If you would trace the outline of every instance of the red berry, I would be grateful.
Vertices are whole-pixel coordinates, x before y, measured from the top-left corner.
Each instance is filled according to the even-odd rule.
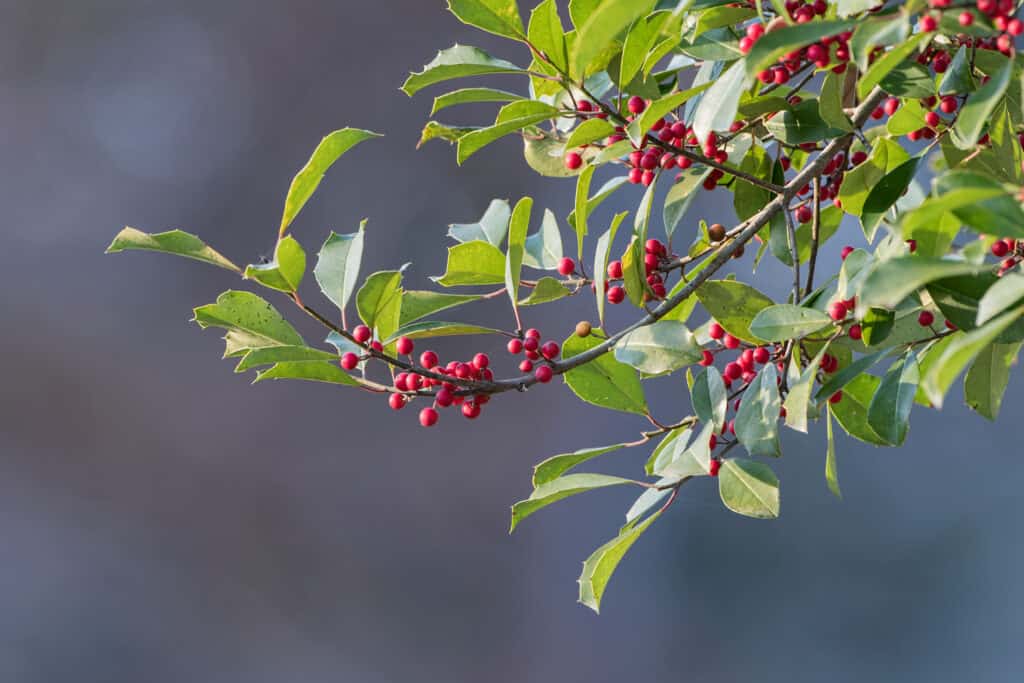
[[[764,33],[764,26],[759,23],[753,23],[746,28],[746,35],[755,41],[761,37]]]
[[[623,276],[622,262],[617,260],[609,263],[607,269],[607,274],[609,279],[614,280],[621,279]]]
[[[472,376],[473,372],[471,366],[465,363],[457,363],[455,370],[455,374],[457,378],[464,379],[468,379]]]
[[[426,407],[419,412],[419,420],[421,425],[425,427],[431,427],[437,423],[439,416],[438,412],[434,408]]]
[[[753,352],[753,358],[755,362],[762,365],[768,363],[771,355],[767,348],[763,347],[757,347]]]
[[[343,369],[351,371],[356,368],[359,362],[358,356],[355,353],[347,352],[341,355],[340,364]]]
[[[723,339],[726,333],[724,329],[720,324],[716,322],[712,322],[709,328],[709,335],[712,339],[719,340]]]
[[[642,180],[643,174],[643,170],[639,168],[632,168],[629,172],[628,179],[631,184],[640,184]]]
[[[534,376],[539,383],[547,383],[551,381],[553,374],[552,368],[546,365],[542,365],[536,369]]]
[[[414,348],[414,342],[405,336],[401,336],[396,343],[396,349],[399,354],[404,355],[411,354]]]
[[[443,388],[438,391],[435,397],[435,403],[441,407],[447,407],[452,404],[454,397],[451,391],[446,388]]]
[[[649,187],[653,183],[655,179],[655,175],[654,171],[650,170],[643,170],[641,177],[641,182],[645,187]]]
[[[581,112],[588,112],[593,111],[594,105],[590,101],[585,99],[580,99],[577,104],[577,110]]]
[[[841,258],[844,262],[849,255],[849,254],[856,250],[851,246],[844,246],[841,251]]]
[[[813,211],[808,205],[801,205],[796,211],[796,218],[799,223],[804,224],[809,223],[813,217]]]
[[[406,403],[405,397],[400,394],[394,393],[389,396],[388,402],[391,409],[395,410],[399,410],[405,407]]]
[[[666,249],[663,243],[656,239],[648,239],[645,244],[645,252],[649,254],[653,254],[657,256],[664,256],[666,253]]]
[[[848,312],[844,304],[839,301],[831,303],[828,309],[828,314],[833,320],[838,322],[844,320],[846,317]]]
[[[407,382],[410,373],[403,372],[396,375],[393,382],[395,388],[401,391],[408,391],[409,389]]]
[[[721,461],[716,458],[711,460],[709,468],[709,475],[713,477],[717,477],[721,466]],[[714,435],[710,438],[715,439]],[[714,446],[711,447],[714,448]]]
[[[934,321],[935,317],[933,313],[927,310],[922,310],[918,317],[918,323],[923,327],[927,327],[931,325]]]
[[[375,340],[371,342],[370,347],[373,350],[377,352],[383,352],[383,344],[379,340]]]
[[[489,366],[489,356],[484,353],[477,353],[472,360],[472,364],[475,369],[481,370]]]
[[[941,119],[937,113],[933,111],[927,111],[924,118],[926,124],[932,128],[937,128],[941,122]]]
[[[438,356],[434,351],[426,350],[420,356],[420,365],[427,369],[433,369],[438,363]]]
[[[644,99],[638,96],[633,96],[628,100],[627,107],[629,111],[634,114],[639,114],[646,110],[646,103]]]
[[[925,15],[920,18],[919,23],[922,32],[934,32],[938,26],[937,20],[932,15]]]
[[[723,345],[728,349],[735,349],[739,347],[741,343],[739,339],[730,334],[726,334],[723,340]]]
[[[848,333],[849,338],[853,340],[857,341],[862,339],[862,328],[860,324],[854,324],[849,328]]]
[[[837,404],[842,400],[843,396],[843,392],[840,390],[831,395],[829,399],[829,403],[833,404]]]
[[[580,154],[576,152],[569,152],[565,157],[565,165],[568,170],[578,170],[583,164],[583,160]]]
[[[708,350],[702,350],[702,358],[699,364],[705,367],[711,366],[714,362],[714,355]]]
[[[968,11],[964,11],[958,16],[958,21],[960,25],[966,27],[972,25],[974,22],[974,15]]]
[[[542,346],[540,352],[548,360],[554,360],[558,356],[560,349],[559,344],[553,341],[549,341]]]
[[[736,362],[729,362],[725,367],[723,373],[725,376],[732,380],[739,379],[743,374],[743,368]]]
[[[469,402],[464,402],[461,409],[464,416],[469,419],[476,419],[480,414],[481,410],[479,404],[475,401],[467,401]]]
[[[626,295],[624,288],[620,286],[613,286],[607,290],[607,299],[610,304],[619,304],[623,302]]]
[[[898,109],[900,105],[900,99],[893,97],[889,97],[886,101],[883,106],[884,112],[889,116],[893,116]]]
[[[917,248],[917,244],[916,240],[912,239],[907,239],[906,244],[908,245],[908,249],[910,253],[915,253]]]
[[[858,150],[851,155],[851,163],[855,166],[860,164],[864,162],[869,156],[862,150]]]
[[[523,341],[523,347],[526,351],[530,352],[531,351],[536,352],[539,346],[539,343],[536,337],[527,336]]]
[[[507,349],[510,354],[516,355],[522,352],[523,348],[523,342],[519,339],[511,339],[507,345]]]
[[[533,362],[527,359],[525,359],[520,363],[519,368],[521,372],[527,373],[533,370]]]
[[[360,325],[353,329],[352,335],[356,342],[363,344],[370,340],[372,333],[369,327],[365,325]]]
[[[942,98],[939,106],[942,113],[951,114],[955,112],[958,106],[958,102],[956,98],[952,96],[946,96]]]
[[[525,337],[530,338],[538,339],[542,336],[539,330],[535,328],[530,328],[525,331]]]
[[[1009,34],[1013,36],[1020,36],[1024,31],[1024,23],[1020,20],[1015,18],[1010,20],[1007,24],[1007,28],[1006,29]]]
[[[992,254],[998,258],[1002,258],[1009,252],[1010,248],[1004,240],[998,240],[993,243],[990,249]]]

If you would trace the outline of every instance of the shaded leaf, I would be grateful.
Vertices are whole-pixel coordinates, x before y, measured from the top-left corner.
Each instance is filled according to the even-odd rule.
[[[579,601],[598,613],[603,595],[608,583],[621,560],[643,532],[661,515],[657,511],[638,525],[627,525],[618,536],[600,547],[591,554],[584,563],[579,581]]]
[[[555,502],[574,495],[599,488],[627,484],[636,484],[632,480],[601,474],[569,474],[548,481],[537,486],[528,499],[515,503],[512,507],[512,512],[510,534],[525,519],[537,511]]]
[[[324,295],[340,309],[344,310],[357,284],[364,243],[364,232],[366,223],[364,219],[360,225],[358,232],[342,235],[332,231],[320,250],[314,272],[315,279]]]
[[[718,478],[720,497],[727,508],[741,515],[762,519],[776,518],[780,515],[779,484],[778,479],[769,467],[761,463],[745,459],[726,459],[722,463]]]
[[[778,427],[781,405],[777,382],[777,373],[774,364],[768,364],[758,374],[745,391],[734,424],[737,437],[751,455],[776,456],[781,455],[778,440]]]
[[[442,276],[432,277],[434,281],[444,286],[504,284],[505,255],[494,245],[481,241],[471,241],[449,248],[446,273]]]
[[[596,359],[568,371],[563,376],[567,385],[584,401],[605,408],[643,415],[647,413],[647,406],[638,374],[633,368],[616,360],[612,354],[604,353]],[[603,343],[603,335],[595,331],[585,339],[572,334],[563,344],[563,359],[568,359]]]

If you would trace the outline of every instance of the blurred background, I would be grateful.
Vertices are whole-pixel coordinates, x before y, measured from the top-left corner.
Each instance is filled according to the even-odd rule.
[[[684,489],[682,499],[633,549],[613,579],[600,618],[575,602],[580,562],[617,530],[634,492],[601,491],[550,507],[507,536],[509,504],[529,494],[531,465],[552,454],[631,439],[644,423],[580,404],[562,384],[495,400],[476,423],[445,414],[438,429],[421,430],[412,409],[394,415],[383,399],[329,386],[279,382],[251,386],[221,356],[219,334],[190,325],[191,309],[242,283],[225,271],[159,255],[103,256],[102,251],[125,223],[149,231],[179,227],[197,233],[239,264],[270,253],[287,184],[323,134],[347,125],[388,133],[346,155],[296,222],[293,232],[313,254],[329,229],[348,232],[370,217],[364,273],[413,260],[407,282],[422,289],[443,270],[446,224],[476,220],[493,197],[533,196],[563,219],[570,211],[574,182],[539,179],[523,163],[517,139],[508,138],[460,168],[444,142],[413,149],[435,90],[410,100],[397,90],[406,74],[455,41],[477,45],[522,62],[524,54],[459,24],[437,0],[178,0],[6,0],[0,3],[0,84],[4,235],[0,405],[0,681],[37,682],[524,681],[672,679],[711,681],[1011,681],[1024,665],[1019,492],[1024,480],[1016,433],[1024,391],[1011,386],[1000,422],[990,425],[953,402],[941,413],[917,410],[907,448],[880,451],[840,435],[838,447],[844,502],[833,499],[824,484],[825,434],[785,435],[782,519],[761,523],[725,512],[708,481]],[[558,339],[591,310],[589,298],[527,312],[527,323]],[[689,410],[683,379],[652,384],[654,411],[668,421]],[[731,212],[724,193],[701,198],[679,232],[687,236],[698,214],[725,221]],[[637,449],[606,456],[605,471],[637,473],[648,451]],[[507,303],[497,299],[458,313],[506,325]],[[621,191],[593,220],[596,226],[640,199],[635,189]],[[766,290],[785,290],[789,275],[766,260],[757,276]],[[490,350],[499,358],[500,342],[476,338],[441,346],[448,353]],[[445,122],[490,121],[492,107],[446,111]],[[860,232],[851,226],[822,253],[826,268]],[[298,321],[308,340],[320,332]]]

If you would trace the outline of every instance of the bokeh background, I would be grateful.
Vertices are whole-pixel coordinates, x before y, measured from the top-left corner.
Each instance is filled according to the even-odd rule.
[[[455,41],[479,45],[516,60],[524,55],[454,21],[439,0],[176,0],[6,0],[0,4],[0,76],[4,281],[0,312],[0,679],[8,683],[427,681],[697,680],[702,681],[1012,681],[1022,668],[1020,493],[1024,466],[1017,444],[1024,390],[1011,387],[1000,422],[992,426],[953,403],[941,413],[917,411],[907,448],[882,451],[839,436],[840,475],[846,501],[835,500],[824,487],[824,434],[785,439],[782,518],[776,522],[745,520],[723,510],[712,485],[687,486],[681,501],[636,545],[615,576],[600,617],[574,602],[580,561],[617,529],[633,492],[599,492],[554,506],[507,536],[508,504],[528,494],[531,465],[551,454],[633,438],[638,420],[580,405],[561,384],[493,402],[477,423],[445,415],[440,429],[420,430],[413,410],[394,415],[379,398],[319,385],[271,382],[253,387],[222,360],[219,336],[188,324],[192,308],[241,283],[224,271],[156,255],[103,256],[103,250],[120,227],[193,230],[239,263],[270,252],[287,184],[323,133],[349,124],[389,134],[346,155],[295,224],[295,233],[313,252],[329,229],[348,231],[369,216],[366,271],[413,261],[408,280],[421,288],[443,268],[446,224],[477,219],[492,198],[531,195],[564,218],[570,207],[573,181],[546,181],[529,172],[512,137],[459,168],[444,142],[413,149],[434,92],[410,100],[397,90],[406,73]],[[529,313],[528,322],[559,338],[591,309],[576,301]],[[677,378],[652,387],[657,413],[670,420],[688,410],[684,383]],[[608,471],[637,472],[647,451],[608,455]],[[730,217],[723,194],[698,201],[690,216]],[[464,312],[505,324],[507,307],[501,299]],[[788,275],[768,263],[758,273],[765,289],[782,292]],[[484,122],[493,114],[486,106],[444,116],[454,123]],[[594,221],[636,204],[640,193],[624,190]],[[850,227],[822,255],[827,268],[844,241],[860,244]],[[498,351],[497,342],[467,340],[444,349]],[[299,321],[310,340],[319,332]]]

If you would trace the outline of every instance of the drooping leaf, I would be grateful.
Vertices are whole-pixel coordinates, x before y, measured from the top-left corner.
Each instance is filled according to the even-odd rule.
[[[410,74],[401,89],[411,97],[424,88],[440,82],[462,77],[500,73],[523,74],[525,70],[509,62],[494,57],[478,48],[456,44],[452,47],[439,52],[436,57],[419,72]]]
[[[466,224],[451,224],[448,231],[448,235],[459,242],[468,242],[476,240],[484,241],[496,247],[500,247],[508,231],[508,226],[511,215],[511,207],[507,199],[493,199],[484,214],[478,222]]]
[[[1022,342],[1008,344],[994,343],[984,348],[977,356],[966,374],[964,382],[964,395],[967,406],[993,422],[998,416],[1004,394],[1008,384],[1011,367],[1015,364]]]
[[[215,327],[227,330],[228,355],[242,355],[252,349],[274,346],[305,346],[304,342],[298,333],[271,304],[255,294],[243,291],[230,290],[220,294],[215,303],[197,307],[194,312],[194,319],[201,328]]]
[[[267,287],[286,292],[295,292],[301,282],[305,272],[306,264],[306,256],[304,251],[297,241],[289,235],[277,242],[274,258],[271,262],[263,264],[252,264],[247,267],[244,273],[245,278],[257,281]]]
[[[802,432],[807,434],[808,413],[811,402],[811,395],[813,391],[816,378],[822,360],[829,347],[829,343],[824,343],[814,357],[797,377],[796,381],[790,380],[789,390],[783,405],[786,411],[785,424],[792,429]],[[791,372],[798,371],[795,362],[798,354],[794,354],[791,363]]]
[[[286,198],[279,235],[283,236],[293,220],[316,190],[325,174],[336,161],[350,149],[361,142],[382,135],[366,130],[346,128],[330,133],[320,142],[307,163],[294,178]]]
[[[778,427],[781,405],[777,382],[777,373],[773,364],[768,364],[757,375],[745,392],[735,419],[735,431],[738,439],[751,455],[776,456],[781,455],[778,440]]]
[[[523,265],[529,267],[542,270],[556,270],[563,255],[563,248],[561,236],[557,220],[554,214],[549,210],[545,209],[539,230],[527,237],[524,246]]]
[[[495,246],[486,242],[476,240],[457,245],[449,248],[446,273],[442,276],[432,277],[434,281],[446,287],[466,285],[504,284],[505,255]]]
[[[633,368],[616,360],[612,354],[606,352],[595,359],[570,370],[563,374],[566,383],[582,400],[604,408],[643,415],[647,413],[647,406],[638,374]],[[566,339],[562,346],[563,359],[568,359],[573,357],[603,343],[604,339],[600,332],[594,331],[587,337],[583,338],[573,335]]]
[[[852,130],[852,125],[848,117],[843,110],[843,87],[846,78],[844,74],[839,74],[829,71],[826,75],[822,85],[819,101],[819,113],[825,124],[837,130],[848,131]]]
[[[708,366],[697,375],[691,388],[691,402],[696,415],[702,422],[713,425],[716,429],[720,429],[724,424],[728,405],[728,395],[721,375],[715,366]]]
[[[506,255],[504,273],[504,283],[514,309],[518,306],[520,278],[525,248],[525,242],[534,200],[528,197],[524,197],[518,202],[513,210],[509,225],[508,249]]]
[[[868,408],[868,422],[874,432],[889,444],[902,445],[906,438],[909,424],[909,417],[920,377],[918,363],[912,351],[895,363],[884,376]]]
[[[531,100],[523,100],[507,104],[500,110],[494,125],[468,133],[460,137],[457,143],[457,161],[460,165],[481,149],[504,136],[549,119],[559,117],[559,109],[545,103]]]
[[[366,222],[364,219],[360,225],[358,232],[347,234],[339,234],[332,231],[321,248],[314,271],[314,276],[323,294],[340,309],[344,310],[349,301],[357,283],[364,245],[364,234]]]
[[[195,235],[179,230],[175,230],[159,233],[145,233],[134,228],[125,227],[114,239],[105,253],[117,253],[130,250],[144,250],[155,251],[182,256],[214,265],[229,270],[240,272],[240,268],[225,257],[211,248]]]
[[[667,373],[698,362],[702,356],[700,347],[696,344],[692,332],[681,322],[663,320],[639,328],[627,334],[615,344],[614,354],[616,359],[644,373],[653,375]]]
[[[624,253],[621,259],[623,274],[623,283],[629,301],[638,308],[642,306],[648,287],[646,279],[644,256],[644,242],[634,236]]]
[[[591,182],[596,166],[588,166],[578,177],[576,186],[574,215],[576,220],[574,226],[577,238],[577,259],[582,260],[584,238],[588,231],[589,204],[588,197]]]
[[[762,519],[776,518],[780,515],[779,484],[778,479],[767,465],[747,459],[726,459],[722,463],[718,478],[720,497],[727,508],[741,515]]]
[[[512,512],[510,534],[525,519],[537,511],[555,502],[574,495],[599,488],[628,484],[636,484],[632,480],[607,475],[582,473],[580,474],[568,474],[545,482],[536,487],[528,499],[515,503],[512,507]]]
[[[681,437],[674,441],[674,446],[664,463],[656,463],[654,470],[656,475],[681,479],[699,476],[706,476],[710,474],[711,458],[710,438],[716,431],[712,424],[707,422],[691,443]]]
[[[867,413],[871,401],[880,383],[879,378],[868,374],[860,374],[853,378],[844,386],[842,399],[837,403],[828,405],[827,409],[835,416],[841,427],[851,436],[863,442],[878,446],[887,446],[886,442],[873,431],[868,422]]]
[[[814,309],[788,304],[778,304],[760,310],[750,323],[750,332],[763,341],[783,341],[801,338],[830,325],[832,321],[827,315]]]
[[[839,485],[832,420],[832,414],[830,409],[826,409],[827,441],[826,464],[825,472],[826,476],[826,480],[829,490],[838,498],[842,498],[841,491]]]
[[[598,239],[595,251],[594,266],[594,281],[599,322],[602,327],[604,323],[603,315],[606,298],[607,272],[610,249],[618,229],[628,212],[621,212],[614,217],[608,230]]]
[[[568,453],[556,455],[546,459],[534,467],[532,483],[536,487],[554,480],[573,468],[583,463],[605,454],[615,451],[627,446],[626,442],[607,446],[583,449]]]
[[[761,341],[750,329],[751,322],[760,311],[773,305],[772,300],[754,288],[741,282],[728,280],[709,280],[701,285],[696,292],[700,302],[715,320],[729,333],[738,338],[755,344]]]
[[[242,358],[234,370],[237,374],[253,368],[285,362],[334,361],[338,355],[305,346],[269,346],[250,350]]]
[[[402,295],[401,285],[403,276],[401,270],[377,271],[367,277],[363,285],[356,293],[356,306],[359,317],[371,330],[376,329],[379,339],[387,339],[399,326]]]
[[[277,363],[267,370],[258,373],[254,383],[270,380],[287,379],[294,379],[352,386],[359,386],[359,382],[333,362],[323,361],[289,361]]]
[[[660,516],[660,512],[656,512],[638,524],[626,526],[617,537],[601,546],[585,560],[579,581],[579,601],[599,614],[600,606],[606,587],[618,565],[631,547],[639,537]]]

